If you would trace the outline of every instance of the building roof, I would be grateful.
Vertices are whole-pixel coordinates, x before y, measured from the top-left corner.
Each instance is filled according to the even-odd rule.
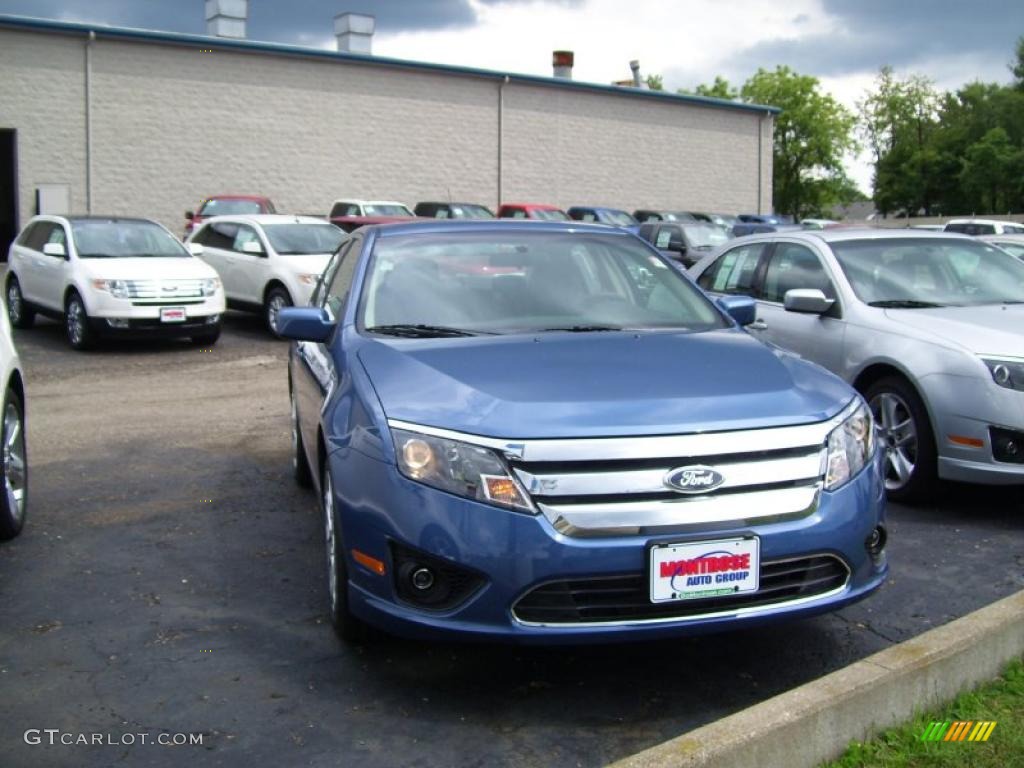
[[[61,21],[0,13],[0,27],[37,32],[88,36],[91,32],[97,37],[186,47],[191,46],[263,54],[332,60],[343,63],[432,72],[509,82],[619,95],[626,97],[658,100],[667,102],[766,114],[778,114],[781,110],[773,106],[750,104],[700,96],[584,82],[560,78],[536,76],[484,69],[423,62],[284,44],[113,26],[91,23]]]

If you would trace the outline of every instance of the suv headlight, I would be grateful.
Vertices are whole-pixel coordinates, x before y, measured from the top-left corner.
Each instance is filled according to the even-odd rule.
[[[459,441],[398,429],[391,429],[400,473],[413,480],[461,496],[520,511],[533,513],[534,509],[523,490],[497,452],[490,449]]]
[[[829,434],[827,441],[827,466],[824,486],[825,490],[834,490],[844,485],[856,475],[868,462],[873,454],[875,446],[875,437],[873,417],[869,408],[863,400],[859,400],[857,407],[850,415]]]
[[[201,281],[201,292],[204,297],[208,297],[213,295],[221,288],[221,282],[219,278],[208,278]]]
[[[1024,361],[992,359],[983,359],[995,383],[999,386],[1024,392]]]
[[[122,299],[126,299],[130,298],[128,281],[120,279],[110,280],[102,280],[98,279],[92,281],[93,287],[99,290],[105,291],[109,293],[115,298]]]

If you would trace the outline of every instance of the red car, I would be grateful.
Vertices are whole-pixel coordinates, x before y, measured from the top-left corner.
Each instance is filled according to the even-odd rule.
[[[570,221],[570,217],[562,210],[555,205],[526,203],[506,203],[499,206],[497,218],[528,219],[554,221]]]
[[[387,224],[396,222],[413,221],[418,217],[396,216],[354,215],[330,217],[328,220],[333,224],[346,232],[351,232],[360,227],[373,224]]]
[[[270,199],[264,196],[250,195],[222,194],[204,198],[200,203],[196,211],[186,210],[185,214],[186,222],[184,238],[188,236],[206,218],[219,215],[273,214],[277,212],[274,205]]]

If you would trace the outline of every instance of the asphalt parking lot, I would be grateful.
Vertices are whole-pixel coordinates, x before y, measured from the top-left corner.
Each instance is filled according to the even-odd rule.
[[[834,615],[759,630],[650,644],[547,649],[503,646],[431,645],[381,637],[362,647],[343,648],[328,625],[320,522],[313,494],[296,488],[290,477],[285,344],[270,340],[256,317],[229,312],[220,344],[208,351],[177,342],[111,345],[87,354],[67,349],[59,325],[44,321],[15,337],[28,378],[29,519],[21,538],[0,545],[0,763],[4,766],[210,765],[495,766],[598,766],[764,699],[1024,588],[1024,489],[943,486],[940,505],[928,508],[889,507],[891,580],[875,597]],[[54,729],[73,734],[202,733],[202,746],[25,744],[28,729]]]

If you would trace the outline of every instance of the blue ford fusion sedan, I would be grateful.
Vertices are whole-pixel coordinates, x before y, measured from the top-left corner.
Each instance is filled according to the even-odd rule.
[[[886,577],[883,467],[869,408],[851,388],[821,368],[753,339],[741,326],[754,321],[753,300],[732,296],[713,302],[646,243],[623,231],[575,222],[437,222],[362,227],[345,242],[327,267],[308,307],[281,310],[278,330],[293,342],[289,368],[294,475],[320,495],[332,620],[342,638],[352,639],[367,623],[394,633],[424,638],[471,637],[546,643],[639,639],[727,629],[830,611],[865,597]]]

